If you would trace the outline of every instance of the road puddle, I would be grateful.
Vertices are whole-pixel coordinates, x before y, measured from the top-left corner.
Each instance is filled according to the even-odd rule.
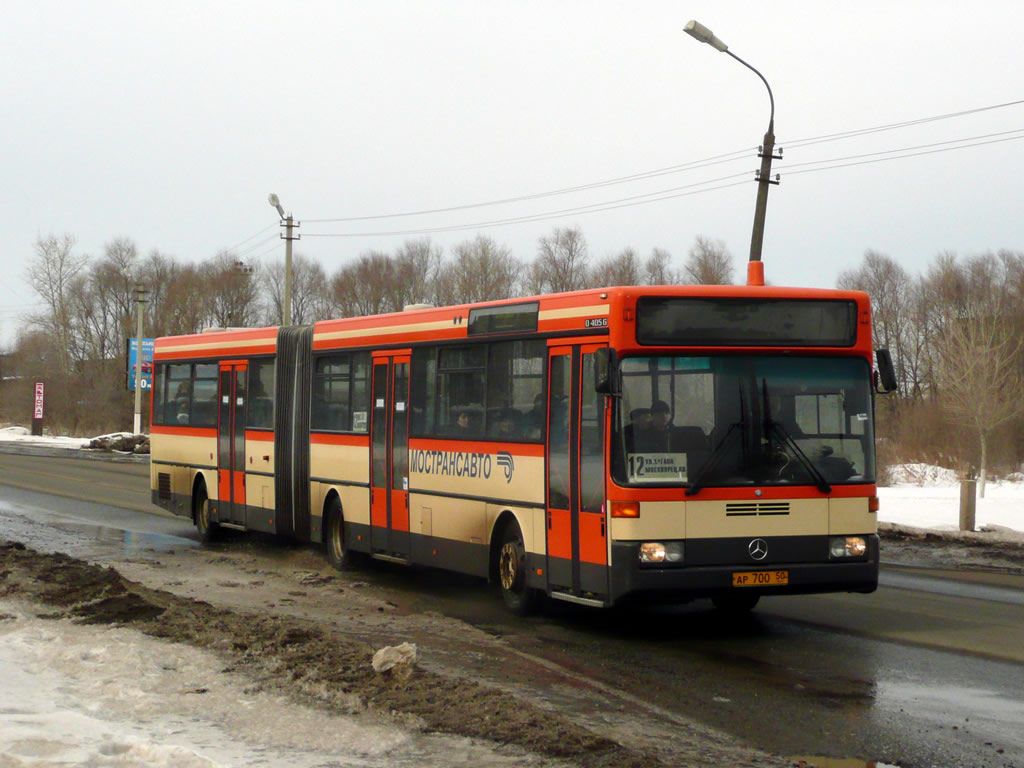
[[[898,768],[900,767],[892,764],[875,761],[866,761],[861,759],[839,758],[815,757],[797,757],[793,759],[799,768],[809,768],[812,766],[815,768]]]
[[[196,540],[165,533],[130,530],[124,528],[68,518],[64,515],[40,510],[27,510],[13,505],[7,508],[0,507],[0,538],[16,540],[41,551],[61,551],[77,557],[135,557],[147,553],[164,553],[176,550],[197,548],[201,544]]]
[[[947,684],[929,684],[918,681],[878,681],[879,700],[884,707],[913,711],[918,718],[931,721],[940,728],[974,734],[1016,746],[1024,746],[1024,701],[1003,695],[994,690]]]

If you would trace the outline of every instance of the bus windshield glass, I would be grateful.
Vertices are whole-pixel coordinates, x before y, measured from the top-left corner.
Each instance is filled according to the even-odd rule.
[[[618,399],[612,443],[613,470],[617,483],[630,485],[687,486],[692,495],[709,486],[778,485],[814,485],[827,492],[833,484],[874,482],[873,414],[868,361],[855,357],[741,356],[629,356],[621,361],[622,398]]]

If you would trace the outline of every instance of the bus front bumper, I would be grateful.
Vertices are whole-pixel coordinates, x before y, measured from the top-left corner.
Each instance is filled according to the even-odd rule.
[[[641,563],[638,556],[639,542],[612,542],[611,603],[629,600],[664,602],[682,602],[734,593],[764,595],[805,594],[835,592],[869,593],[877,590],[879,565],[879,540],[876,534],[865,535],[868,553],[860,559],[832,560],[828,555],[828,536],[784,537],[766,537],[762,539],[770,556],[754,561],[748,553],[754,539],[685,540],[684,561],[678,565],[655,566]]]

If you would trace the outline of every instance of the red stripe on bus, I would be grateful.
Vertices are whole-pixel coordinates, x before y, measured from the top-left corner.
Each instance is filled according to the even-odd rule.
[[[276,349],[276,344],[270,343],[261,345],[252,345],[241,347],[233,347],[224,349],[210,348],[191,350],[181,350],[169,352],[154,351],[154,360],[161,362],[202,358],[225,358],[229,356],[233,358],[241,356],[274,353]]]
[[[335,434],[313,433],[309,436],[311,444],[330,445],[342,445],[362,447],[367,447],[369,444],[369,436],[365,434],[349,435],[351,434]]]
[[[217,434],[216,428],[200,427],[174,426],[167,426],[155,425],[151,427],[151,434],[180,435],[184,436],[205,437],[209,437],[216,438]]]
[[[616,500],[667,501],[728,501],[733,502],[784,499],[868,498],[876,495],[876,484],[868,485],[833,485],[831,493],[824,494],[813,486],[763,486],[757,489],[749,487],[703,488],[696,496],[684,496],[685,488],[614,488],[608,495]],[[756,490],[761,492],[760,496],[755,495]]]
[[[434,450],[450,452],[485,453],[494,453],[500,450],[516,456],[537,457],[544,457],[546,447],[542,444],[513,443],[503,442],[487,442],[479,440],[470,441],[458,439],[414,438],[409,441],[410,448],[420,450]]]

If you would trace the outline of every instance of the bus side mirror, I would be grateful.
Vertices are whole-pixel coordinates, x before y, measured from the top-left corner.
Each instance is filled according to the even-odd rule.
[[[877,368],[875,384],[876,391],[883,394],[894,392],[897,388],[897,383],[894,369],[890,353],[888,349],[876,349]],[[877,386],[881,382],[881,389]]]
[[[616,386],[615,372],[616,364],[616,355],[614,350],[606,347],[594,351],[594,370],[595,374],[594,387],[596,392],[602,394],[615,394]]]

